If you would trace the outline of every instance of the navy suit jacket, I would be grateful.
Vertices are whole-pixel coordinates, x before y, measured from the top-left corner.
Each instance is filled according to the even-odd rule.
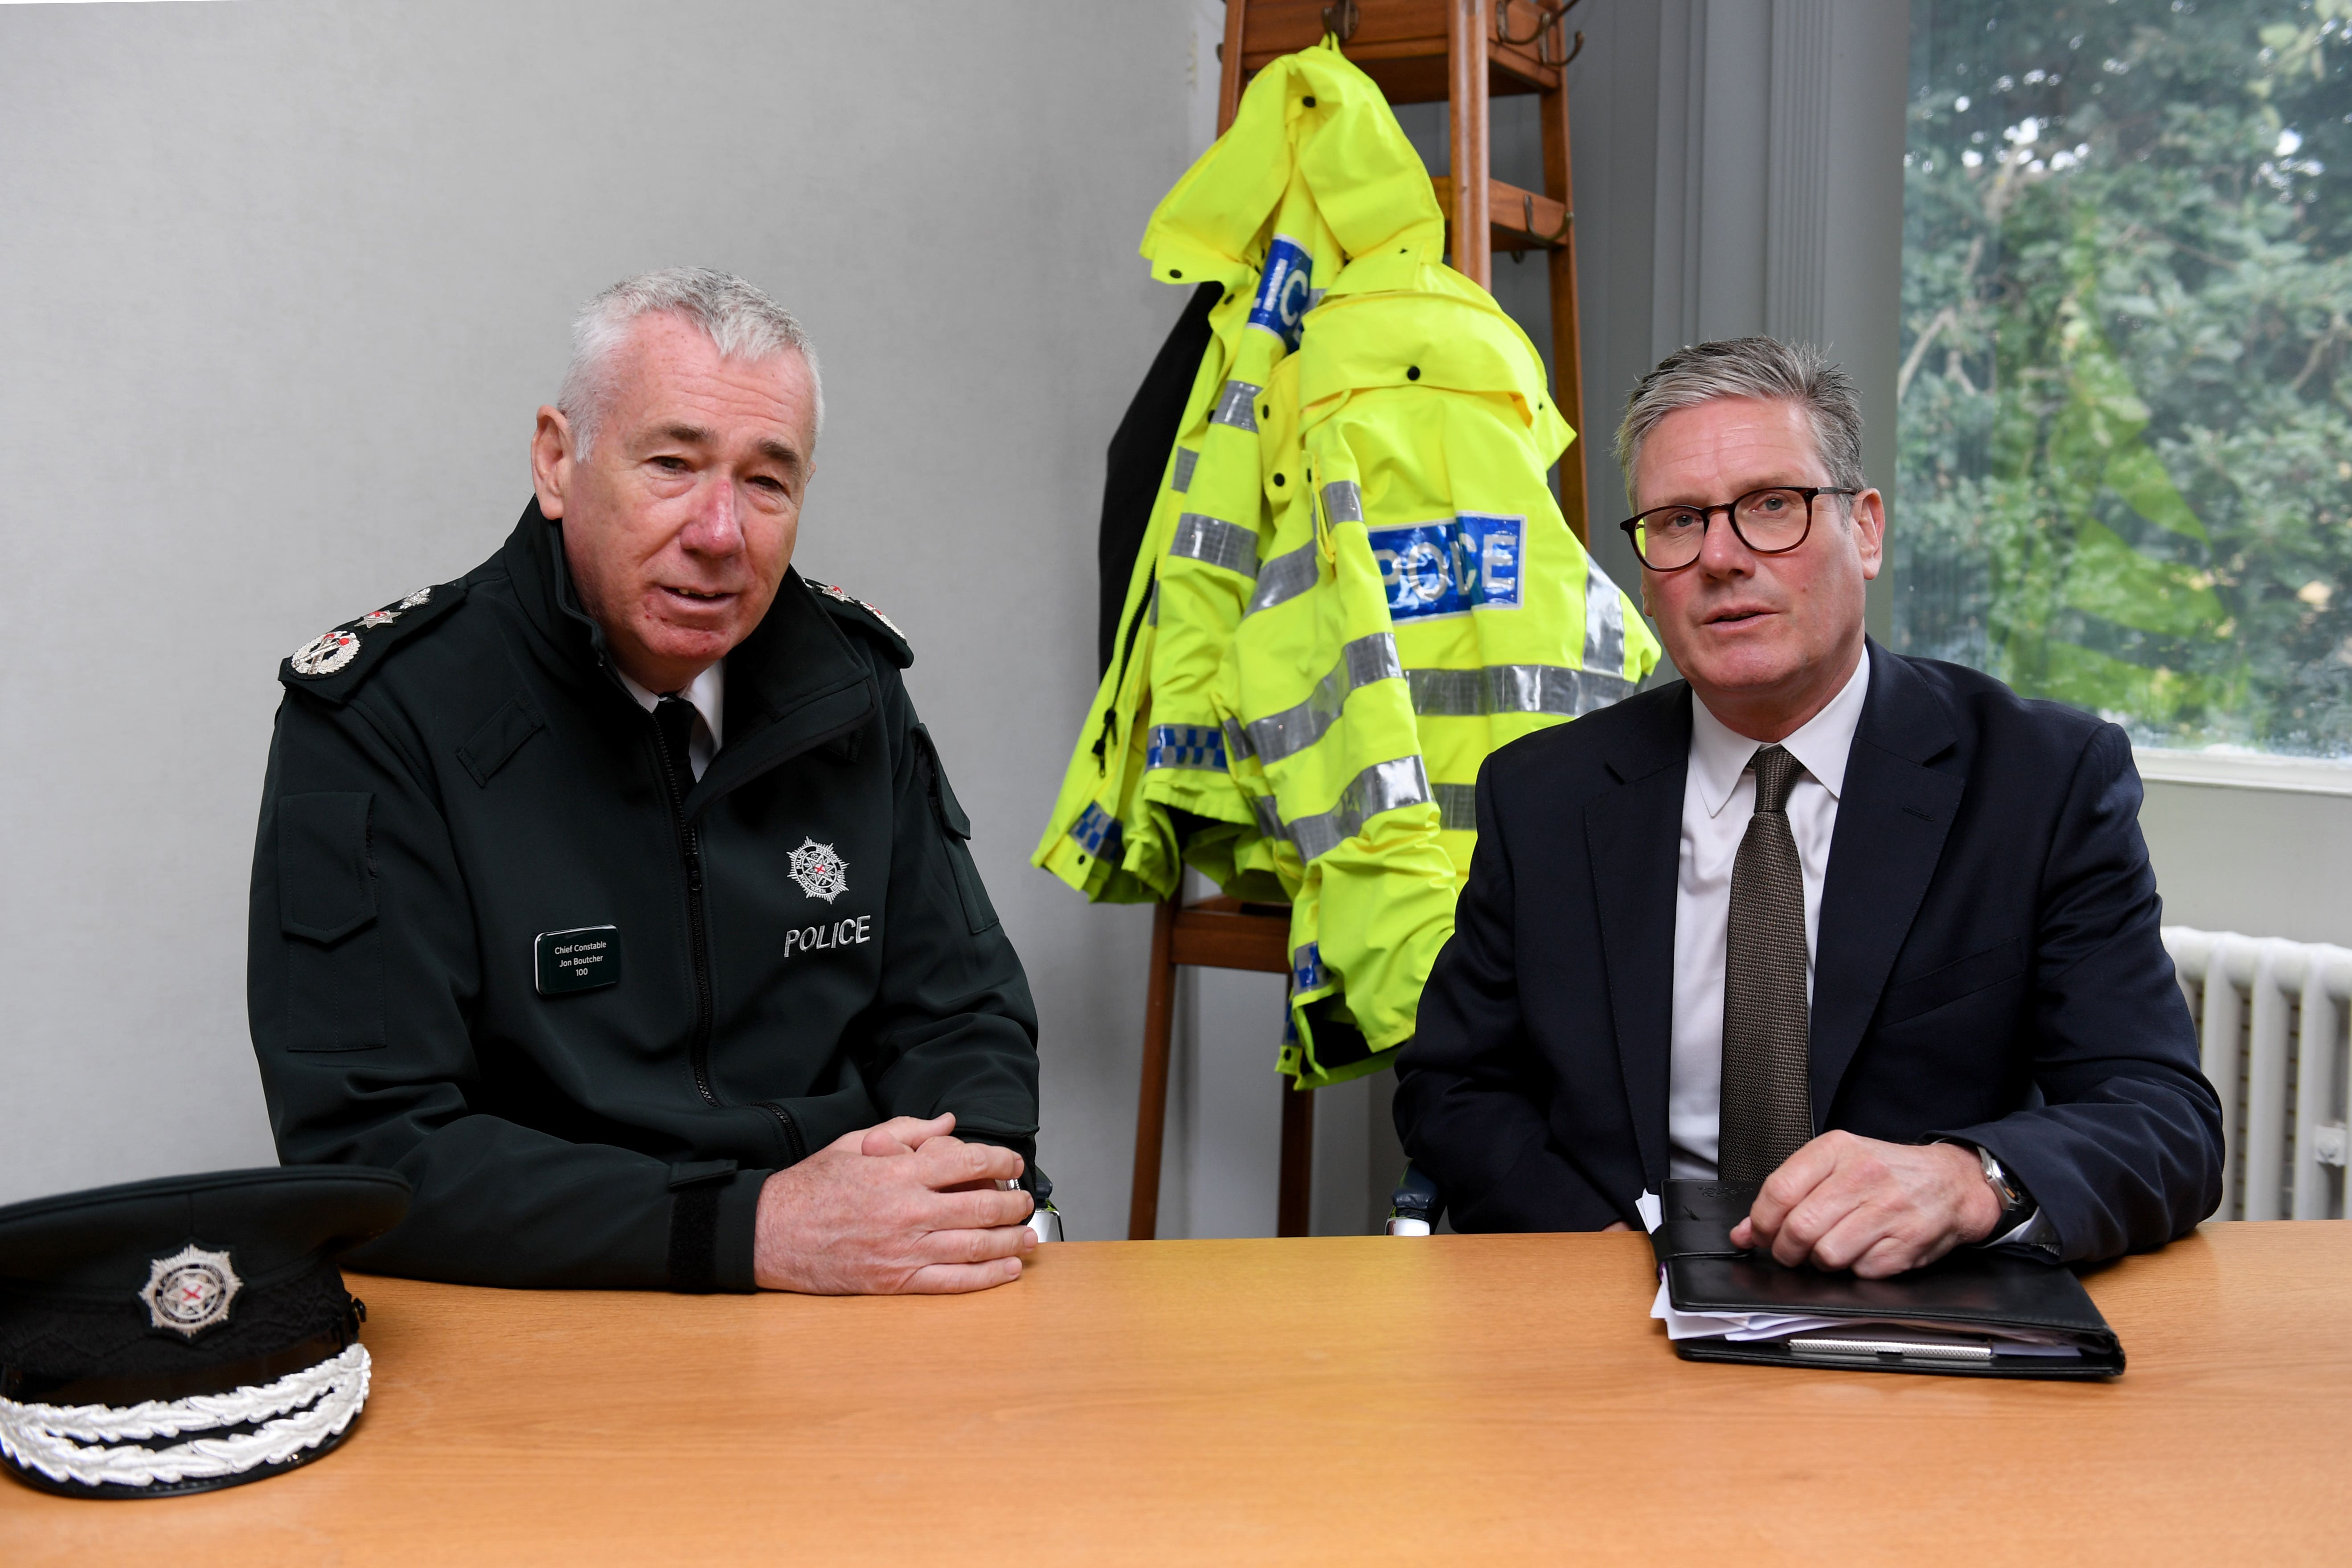
[[[2125,732],[2074,710],[2021,699],[1996,679],[1959,666],[1896,657],[1873,644],[1868,689],[1847,767],[1819,910],[1810,1049],[1815,1126],[1903,1143],[1951,1135],[1990,1149],[2051,1216],[2068,1261],[2155,1247],[2195,1226],[2219,1202],[2223,1155],[2219,1100],[2202,1074],[2193,1024],[2159,939],[2160,905],[2137,819],[2142,793]],[[1483,767],[1476,793],[1478,837],[1454,935],[1436,962],[1420,1007],[1417,1037],[1400,1059],[1394,1117],[1408,1154],[1438,1185],[1460,1230],[1591,1230],[1621,1219],[1639,1228],[1636,1197],[1667,1180],[1672,985],[1680,827],[1692,726],[1690,687],[1678,681],[1498,749]]]

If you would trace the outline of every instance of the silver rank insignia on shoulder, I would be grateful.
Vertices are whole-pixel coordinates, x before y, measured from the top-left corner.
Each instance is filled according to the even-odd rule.
[[[389,625],[399,618],[403,612],[424,605],[430,601],[433,590],[429,586],[418,590],[394,604],[368,613],[355,621],[334,627],[295,651],[289,660],[297,675],[320,677],[333,674],[349,665],[359,652],[359,632]]]
[[[152,1261],[150,1282],[139,1294],[149,1309],[153,1328],[172,1330],[191,1338],[227,1320],[234,1299],[243,1286],[226,1252],[208,1251],[191,1244],[179,1253]]]
[[[818,844],[805,836],[803,846],[790,853],[788,874],[807,896],[831,903],[847,890],[845,863],[830,844]]]
[[[842,602],[857,605],[873,616],[903,641],[909,640],[902,629],[875,605],[851,595],[841,587],[810,579],[810,585],[817,591]]]
[[[289,658],[295,673],[305,676],[322,676],[331,674],[344,668],[358,655],[359,640],[356,630],[337,626],[298,648]]]

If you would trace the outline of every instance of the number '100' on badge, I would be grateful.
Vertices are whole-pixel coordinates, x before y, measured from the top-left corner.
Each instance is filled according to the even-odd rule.
[[[621,979],[621,956],[616,926],[604,925],[540,933],[534,940],[535,984],[541,995],[559,995],[615,984]]]

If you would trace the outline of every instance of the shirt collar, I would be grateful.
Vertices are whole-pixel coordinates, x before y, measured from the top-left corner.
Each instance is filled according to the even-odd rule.
[[[1870,652],[1865,644],[1853,674],[1833,698],[1804,725],[1780,742],[1834,799],[1841,797],[1843,775],[1868,688]],[[1692,775],[1699,784],[1702,803],[1710,817],[1720,815],[1760,742],[1738,733],[1719,721],[1695,694],[1690,763]]]
[[[678,694],[695,708],[709,732],[713,752],[723,744],[724,679],[724,658],[706,668]],[[649,713],[656,710],[660,696],[634,680],[614,663],[614,670],[629,694]]]

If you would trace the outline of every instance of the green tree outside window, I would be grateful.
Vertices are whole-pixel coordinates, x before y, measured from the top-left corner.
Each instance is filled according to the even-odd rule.
[[[2029,695],[2051,697],[2116,718],[2142,743],[2352,757],[2352,0],[1914,0],[1904,248],[1904,352],[1898,381],[1900,463],[1892,535],[1896,648],[1988,668]]]

